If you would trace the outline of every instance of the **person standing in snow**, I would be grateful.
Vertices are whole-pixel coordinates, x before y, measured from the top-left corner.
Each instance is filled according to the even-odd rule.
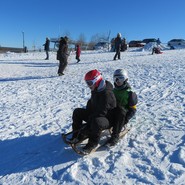
[[[127,47],[126,38],[123,38],[122,41],[121,47],[121,51],[126,51],[127,49]]]
[[[121,53],[120,55],[122,41],[121,38],[121,33],[118,33],[116,38],[115,39],[115,49],[116,53],[114,57],[114,60],[116,60],[117,56],[119,60],[120,58]]]
[[[113,86],[110,82],[103,79],[101,73],[97,70],[95,69],[90,71],[86,74],[84,79],[91,91],[91,98],[88,100],[86,108],[76,108],[73,112],[72,120],[73,120],[72,126],[73,130],[74,131],[80,129],[83,125],[82,121],[83,122],[84,120],[87,124],[87,131],[86,136],[87,134],[89,139],[87,144],[83,149],[84,153],[88,154],[89,153],[98,145],[100,138],[100,137],[102,130],[110,128],[111,111],[116,107],[116,100],[115,96],[113,92]],[[71,141],[74,139],[78,138],[80,141],[84,136],[84,134],[79,136],[78,137],[76,133],[74,133],[72,139],[71,137]]]
[[[49,60],[49,55],[50,45],[50,41],[48,37],[47,36],[45,44],[43,44],[45,52],[46,52],[46,56],[45,60]]]
[[[157,45],[160,45],[161,43],[160,39],[158,38],[156,42],[157,42]]]
[[[77,44],[76,47],[76,57],[77,63],[80,62],[80,58],[81,50],[79,44]]]
[[[69,57],[68,50],[68,40],[69,40],[67,36],[63,37],[60,38],[59,48],[57,52],[57,60],[59,60],[59,62],[58,75],[61,76],[65,74],[63,73],[66,67],[67,67],[68,61],[68,55]]]
[[[115,95],[117,102],[117,106],[114,110],[114,120],[112,123],[113,128],[110,140],[109,139],[108,143],[110,146],[114,146],[119,140],[119,135],[124,125],[126,125],[133,116],[135,115],[136,111],[136,105],[138,101],[136,93],[132,91],[131,87],[128,82],[128,75],[126,70],[122,69],[116,69],[113,76],[114,83],[114,87],[115,86],[113,91]]]

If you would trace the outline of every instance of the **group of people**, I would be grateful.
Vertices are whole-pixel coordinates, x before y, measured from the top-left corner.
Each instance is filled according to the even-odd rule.
[[[59,62],[58,75],[60,76],[64,75],[64,71],[67,66],[68,62],[68,55],[69,57],[68,48],[68,42],[69,40],[67,36],[63,37],[61,37],[59,43],[59,48],[57,52],[57,60],[59,60]],[[115,52],[116,52],[113,59],[114,60],[118,59],[119,61],[121,58],[121,54],[122,42],[121,33],[118,33],[116,39],[115,37],[114,42]],[[47,36],[46,41],[44,45],[43,43],[44,49],[46,52],[46,56],[45,60],[48,60],[49,58],[49,50],[50,41],[48,37]],[[160,54],[162,53],[159,46],[161,42],[160,43],[160,39],[158,39],[157,42],[157,46],[152,48],[152,55],[155,54]],[[78,64],[80,61],[80,57],[81,51],[80,46],[81,45],[77,44],[75,49],[76,51],[76,58]],[[126,44],[126,41],[125,42]]]
[[[69,39],[66,35],[65,37],[61,37],[59,43],[59,48],[57,52],[57,60],[59,60],[59,62],[58,75],[60,76],[64,75],[64,71],[67,66],[68,62],[69,53],[68,48],[68,43]],[[115,50],[116,52],[114,56],[113,60],[120,59],[121,51],[122,44],[121,33],[118,33],[116,38],[115,39],[114,44],[115,42]],[[46,52],[46,56],[45,60],[49,60],[49,54],[50,46],[49,48],[50,42],[50,41],[48,37],[47,36],[45,44],[43,44],[45,52]],[[81,49],[79,44],[77,44],[75,49],[76,51],[76,58],[78,64],[80,61],[80,59]]]
[[[91,96],[87,103],[86,108],[77,108],[73,111],[72,120],[73,120],[72,124],[72,128],[74,132],[72,137],[70,140],[72,144],[75,139],[81,140],[85,137],[89,139],[87,145],[83,148],[83,152],[89,154],[98,144],[101,136],[101,132],[106,129],[112,128],[112,132],[111,137],[107,144],[112,145],[110,146],[116,145],[119,140],[119,135],[122,129],[135,114],[136,112],[137,97],[136,93],[132,91],[131,87],[128,82],[128,76],[127,71],[123,69],[119,69],[115,70],[114,74],[113,74],[114,86],[108,81],[103,79],[101,74],[98,70],[94,69],[85,74],[84,80],[91,91]],[[86,129],[84,129],[83,133],[79,135],[75,131],[83,127],[85,121],[86,125]]]
[[[83,149],[84,153],[90,153],[98,144],[101,136],[101,132],[106,129],[112,128],[111,138],[109,139],[108,144],[112,146],[117,144],[119,140],[119,135],[123,128],[136,113],[137,95],[131,88],[128,82],[128,75],[127,71],[123,69],[119,69],[115,70],[113,75],[114,87],[111,82],[103,79],[102,74],[96,69],[86,72],[84,79],[87,85],[91,91],[91,96],[87,103],[86,108],[77,108],[73,111],[72,120],[72,128],[74,132],[72,138],[70,139],[71,143],[77,139],[81,140],[84,137],[88,137],[88,141],[87,145]],[[58,73],[59,76],[64,75],[64,71],[67,65],[69,53],[68,52],[68,37],[66,36],[60,38],[59,48],[57,52],[57,60],[59,60],[59,64]],[[116,53],[113,60],[120,59],[121,41],[121,35],[119,32],[115,40]],[[81,52],[79,44],[76,47],[76,56],[77,64],[80,60],[80,54]],[[48,50],[48,38],[46,38],[45,48],[46,54],[46,59],[49,59]],[[86,126],[82,134],[78,135],[75,131],[78,130],[84,126],[84,121]]]
[[[68,43],[69,39],[66,35],[65,37],[61,37],[59,43],[59,48],[57,52],[57,60],[59,60],[59,62],[58,75],[60,76],[64,75],[64,71],[67,66],[68,62],[69,51],[68,50]],[[49,53],[50,47],[49,49],[50,42],[49,38],[46,38],[46,40],[45,44],[43,44],[45,52],[46,52],[46,59],[44,60],[49,60]],[[76,57],[75,57],[77,61],[78,64],[80,61],[80,57],[81,51],[80,46],[78,43],[76,46]]]

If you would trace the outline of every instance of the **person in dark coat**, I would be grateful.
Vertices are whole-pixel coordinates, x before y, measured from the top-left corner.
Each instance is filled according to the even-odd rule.
[[[111,52],[115,52],[115,38],[112,38],[111,41]]]
[[[65,37],[61,37],[60,39],[59,48],[57,52],[57,60],[59,60],[59,62],[58,75],[61,76],[65,74],[63,73],[66,67],[67,67],[68,61],[68,55],[69,57],[68,50],[68,38],[66,35]]]
[[[122,34],[118,33],[116,38],[115,39],[115,49],[116,53],[114,57],[114,60],[116,60],[117,56],[119,60],[120,58],[121,44],[122,44],[121,35]]]
[[[113,126],[111,137],[109,141],[108,140],[109,145],[113,146],[114,145],[119,141],[119,135],[124,125],[126,125],[133,116],[135,115],[136,111],[136,105],[138,101],[136,93],[132,91],[131,87],[128,82],[128,75],[126,70],[122,69],[116,69],[113,76],[115,86],[113,91],[115,95],[117,102],[117,106],[114,110],[114,114],[113,112],[114,118],[113,117],[112,128]]]
[[[126,51],[127,49],[127,47],[126,38],[123,38],[122,40],[121,47],[121,51]]]
[[[76,47],[76,57],[77,63],[80,62],[80,58],[81,50],[79,44],[77,44]]]
[[[157,45],[160,45],[161,43],[160,39],[158,38],[156,42],[157,42]]]
[[[112,110],[116,107],[116,100],[115,96],[113,92],[113,86],[109,81],[103,80],[101,73],[97,70],[96,69],[88,72],[85,76],[85,80],[88,86],[91,90],[91,98],[88,100],[86,108],[77,108],[73,111],[73,115],[72,117],[73,121],[72,125],[73,131],[77,130],[83,126],[83,122],[84,120],[87,124],[88,132],[87,134],[89,139],[87,145],[83,148],[83,152],[87,154],[91,152],[98,144],[100,139],[100,137],[102,130],[107,129],[111,127],[111,114]],[[72,139],[75,139],[77,136],[74,132]]]
[[[46,52],[46,56],[45,60],[49,60],[49,55],[50,45],[50,41],[48,37],[47,36],[45,44],[43,44],[45,52]]]

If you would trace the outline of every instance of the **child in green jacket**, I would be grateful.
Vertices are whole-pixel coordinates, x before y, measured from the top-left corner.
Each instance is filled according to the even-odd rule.
[[[115,86],[113,91],[115,95],[117,102],[117,106],[114,111],[114,122],[112,123],[113,129],[113,131],[111,137],[109,141],[109,145],[113,146],[114,145],[119,141],[119,135],[124,125],[127,124],[130,119],[135,115],[136,111],[136,106],[137,102],[138,102],[136,93],[132,91],[131,87],[128,82],[128,74],[126,70],[122,69],[117,69],[114,73],[113,78],[114,82],[114,86]]]

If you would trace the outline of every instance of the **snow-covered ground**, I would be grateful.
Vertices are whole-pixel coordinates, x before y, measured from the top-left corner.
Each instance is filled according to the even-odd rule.
[[[81,58],[81,62],[77,64],[73,53],[70,57],[68,65],[64,76],[57,77],[58,63],[55,53],[50,53],[50,61],[44,60],[46,53],[34,53],[16,54],[12,53],[0,54],[0,158],[0,184],[5,185],[35,185],[46,184],[93,185],[97,184],[106,185],[122,185],[120,184],[133,185],[149,184],[151,185],[162,184],[166,185],[170,184],[181,185],[185,185],[185,50],[165,50],[161,55],[151,55],[150,51],[128,51],[121,53],[121,60],[114,61],[112,60],[115,53],[107,52],[82,52]],[[138,95],[139,100],[138,109],[136,116],[131,122],[132,129],[113,149],[104,151],[99,151],[88,156],[80,157],[64,144],[61,138],[61,133],[71,131],[71,118],[74,108],[84,106],[90,96],[90,92],[83,79],[86,72],[95,68],[101,71],[105,79],[113,82],[112,77],[113,72],[118,68],[124,68],[128,70],[130,83]]]

